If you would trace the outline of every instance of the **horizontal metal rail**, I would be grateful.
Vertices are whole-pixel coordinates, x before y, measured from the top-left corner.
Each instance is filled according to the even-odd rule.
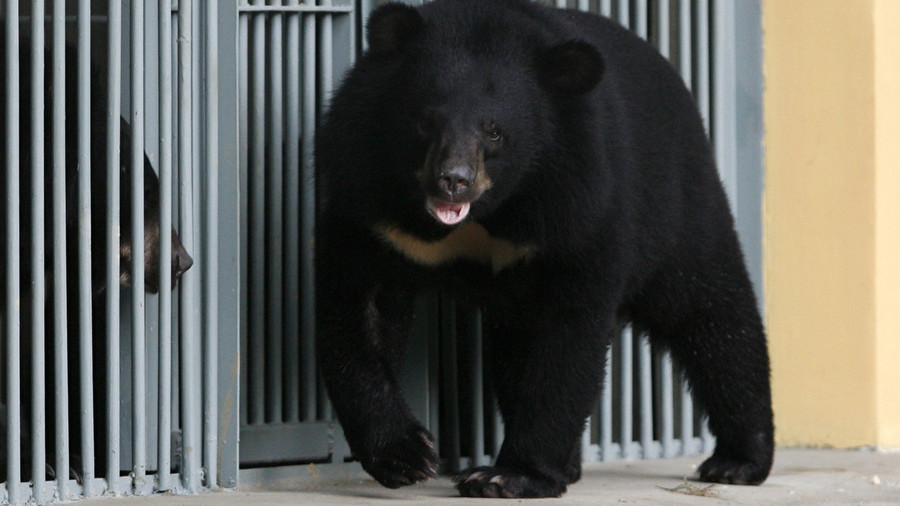
[[[351,5],[311,5],[307,4],[299,5],[283,5],[279,6],[267,5],[252,5],[242,4],[238,8],[239,13],[273,13],[278,14],[301,13],[332,14],[346,14],[354,12],[355,7]]]

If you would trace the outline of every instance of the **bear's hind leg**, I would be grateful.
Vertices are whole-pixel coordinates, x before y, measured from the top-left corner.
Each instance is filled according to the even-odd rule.
[[[647,289],[643,309],[635,312],[636,320],[647,328],[653,341],[668,348],[676,361],[683,368],[694,397],[708,415],[710,429],[717,439],[715,451],[699,468],[699,478],[704,481],[738,484],[760,484],[766,479],[771,468],[774,450],[774,430],[771,403],[769,362],[765,335],[750,283],[741,267],[731,271],[729,275],[713,276],[710,269],[690,275],[679,272]]]

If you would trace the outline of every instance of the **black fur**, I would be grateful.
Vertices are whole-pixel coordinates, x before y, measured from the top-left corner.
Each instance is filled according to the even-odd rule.
[[[382,485],[396,488],[434,475],[438,459],[427,431],[414,419],[397,386],[398,371],[415,292],[443,286],[482,305],[493,344],[493,374],[507,434],[494,467],[468,470],[457,477],[458,491],[467,496],[506,497],[560,496],[580,476],[579,447],[583,424],[598,396],[606,351],[617,328],[629,319],[648,331],[654,343],[669,349],[685,371],[695,397],[705,410],[718,443],[714,455],[699,468],[701,480],[758,485],[767,477],[773,457],[773,432],[766,339],[728,206],[698,111],[680,78],[653,48],[610,20],[588,14],[547,8],[522,0],[438,0],[416,9],[393,6],[376,9],[367,36],[377,50],[363,55],[335,95],[317,139],[317,165],[321,207],[317,241],[318,357],[330,396],[355,456]],[[461,183],[446,174],[465,174]]]

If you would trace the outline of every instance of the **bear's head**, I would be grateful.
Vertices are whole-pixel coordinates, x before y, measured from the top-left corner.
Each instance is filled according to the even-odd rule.
[[[395,196],[390,207],[405,210],[397,219],[399,226],[425,239],[443,236],[467,219],[482,220],[494,213],[541,164],[542,155],[566,139],[556,139],[561,113],[578,105],[601,81],[604,63],[598,49],[586,42],[553,35],[536,21],[529,2],[513,2],[518,10],[498,9],[490,2],[463,1],[454,6],[451,2],[427,4],[417,9],[403,4],[387,4],[374,11],[367,25],[368,50],[359,68],[365,78],[386,80],[388,88],[377,100],[387,104],[380,114],[378,127],[389,148],[384,161],[385,172],[377,175],[387,181],[373,181],[372,186]],[[405,208],[396,202],[405,200]]]
[[[66,75],[73,77],[65,86],[65,195],[54,194],[51,172],[53,161],[53,123],[62,119],[52,117],[51,52],[49,45],[45,48],[45,151],[43,156],[46,245],[46,261],[48,266],[54,247],[53,238],[52,205],[55,200],[65,200],[66,255],[70,279],[75,279],[78,267],[79,201],[79,143],[78,88],[73,79],[77,72],[78,53],[75,45],[67,44],[65,48]],[[91,255],[92,287],[95,294],[104,291],[107,277],[106,252],[108,198],[107,137],[107,76],[91,61],[90,70],[90,146]],[[20,163],[20,257],[22,273],[32,272],[31,240],[32,214],[32,183],[31,116],[32,88],[24,85],[31,76],[31,40],[23,37],[19,47],[20,81]],[[148,158],[144,155],[143,232],[144,240],[145,290],[156,294],[160,288],[160,219],[159,180]],[[120,202],[121,208],[119,258],[120,266],[118,279],[126,286],[131,282],[132,249],[131,194],[132,169],[130,164],[131,142],[131,126],[120,117]],[[180,276],[192,266],[193,260],[181,242],[177,232],[171,228],[172,248],[170,260],[172,267],[172,289]],[[0,121],[0,169],[6,169],[6,121]],[[7,224],[4,218],[0,223],[0,260],[5,260],[6,250]],[[6,67],[6,51],[0,51],[0,68]],[[5,94],[7,82],[0,80],[0,95]],[[0,185],[0,198],[6,194],[5,183]],[[5,102],[0,105],[0,115],[5,116]]]
[[[160,267],[161,239],[160,222],[159,179],[145,155],[144,164],[144,195],[143,206],[144,226],[143,230],[144,244],[144,272],[145,290],[150,293],[158,293],[160,286]],[[121,187],[123,192],[120,246],[120,282],[124,285],[130,285],[132,281],[132,267],[134,260],[132,219],[133,205],[131,197],[127,195],[132,185],[132,170],[123,166]],[[178,278],[193,266],[193,260],[181,242],[178,233],[173,226],[171,230],[171,289],[175,288]]]

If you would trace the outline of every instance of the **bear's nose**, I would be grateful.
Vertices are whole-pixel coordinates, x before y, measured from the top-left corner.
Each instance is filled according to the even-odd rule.
[[[442,170],[439,176],[439,187],[442,192],[453,201],[464,195],[473,184],[475,178],[475,174],[473,170],[467,166],[463,165],[456,165]]]
[[[179,277],[193,265],[193,259],[183,248],[179,248],[173,252],[172,265],[173,277],[173,281]]]

